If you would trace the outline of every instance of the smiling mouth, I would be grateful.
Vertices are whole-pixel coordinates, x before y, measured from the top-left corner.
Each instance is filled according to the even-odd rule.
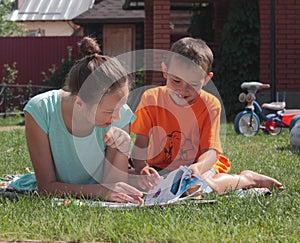
[[[177,96],[182,99],[185,99],[189,96],[184,96],[176,92],[174,92],[176,96]]]

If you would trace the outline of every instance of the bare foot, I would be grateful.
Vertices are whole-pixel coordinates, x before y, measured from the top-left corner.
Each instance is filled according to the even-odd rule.
[[[267,188],[276,187],[281,190],[283,190],[285,189],[283,185],[278,181],[275,179],[262,174],[260,174],[250,170],[244,170],[239,174],[245,176],[252,180],[253,180],[253,185],[252,187],[262,188],[266,187]]]

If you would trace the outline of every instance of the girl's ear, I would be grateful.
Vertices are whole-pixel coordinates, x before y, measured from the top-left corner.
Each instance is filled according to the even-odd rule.
[[[81,109],[83,105],[83,103],[80,97],[76,95],[74,95],[73,99],[74,105],[77,109]]]
[[[166,79],[167,79],[167,68],[164,62],[161,63],[163,77]]]
[[[209,81],[210,80],[211,80],[213,76],[213,72],[209,72],[209,74],[207,76],[203,85],[204,87]]]

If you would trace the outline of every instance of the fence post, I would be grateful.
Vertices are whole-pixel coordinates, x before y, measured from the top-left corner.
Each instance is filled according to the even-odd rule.
[[[7,87],[5,82],[4,84],[4,88],[3,92],[4,96],[3,94],[4,100],[3,99],[4,108],[4,118],[6,118],[7,114]]]

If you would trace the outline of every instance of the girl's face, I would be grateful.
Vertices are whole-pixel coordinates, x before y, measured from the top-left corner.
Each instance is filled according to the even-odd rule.
[[[119,89],[106,94],[102,97],[100,102],[99,104],[91,105],[86,105],[86,118],[87,118],[89,122],[98,127],[103,128],[104,128],[110,125],[111,123],[120,119],[120,112],[123,105],[126,104],[129,91],[128,85],[124,85]]]

